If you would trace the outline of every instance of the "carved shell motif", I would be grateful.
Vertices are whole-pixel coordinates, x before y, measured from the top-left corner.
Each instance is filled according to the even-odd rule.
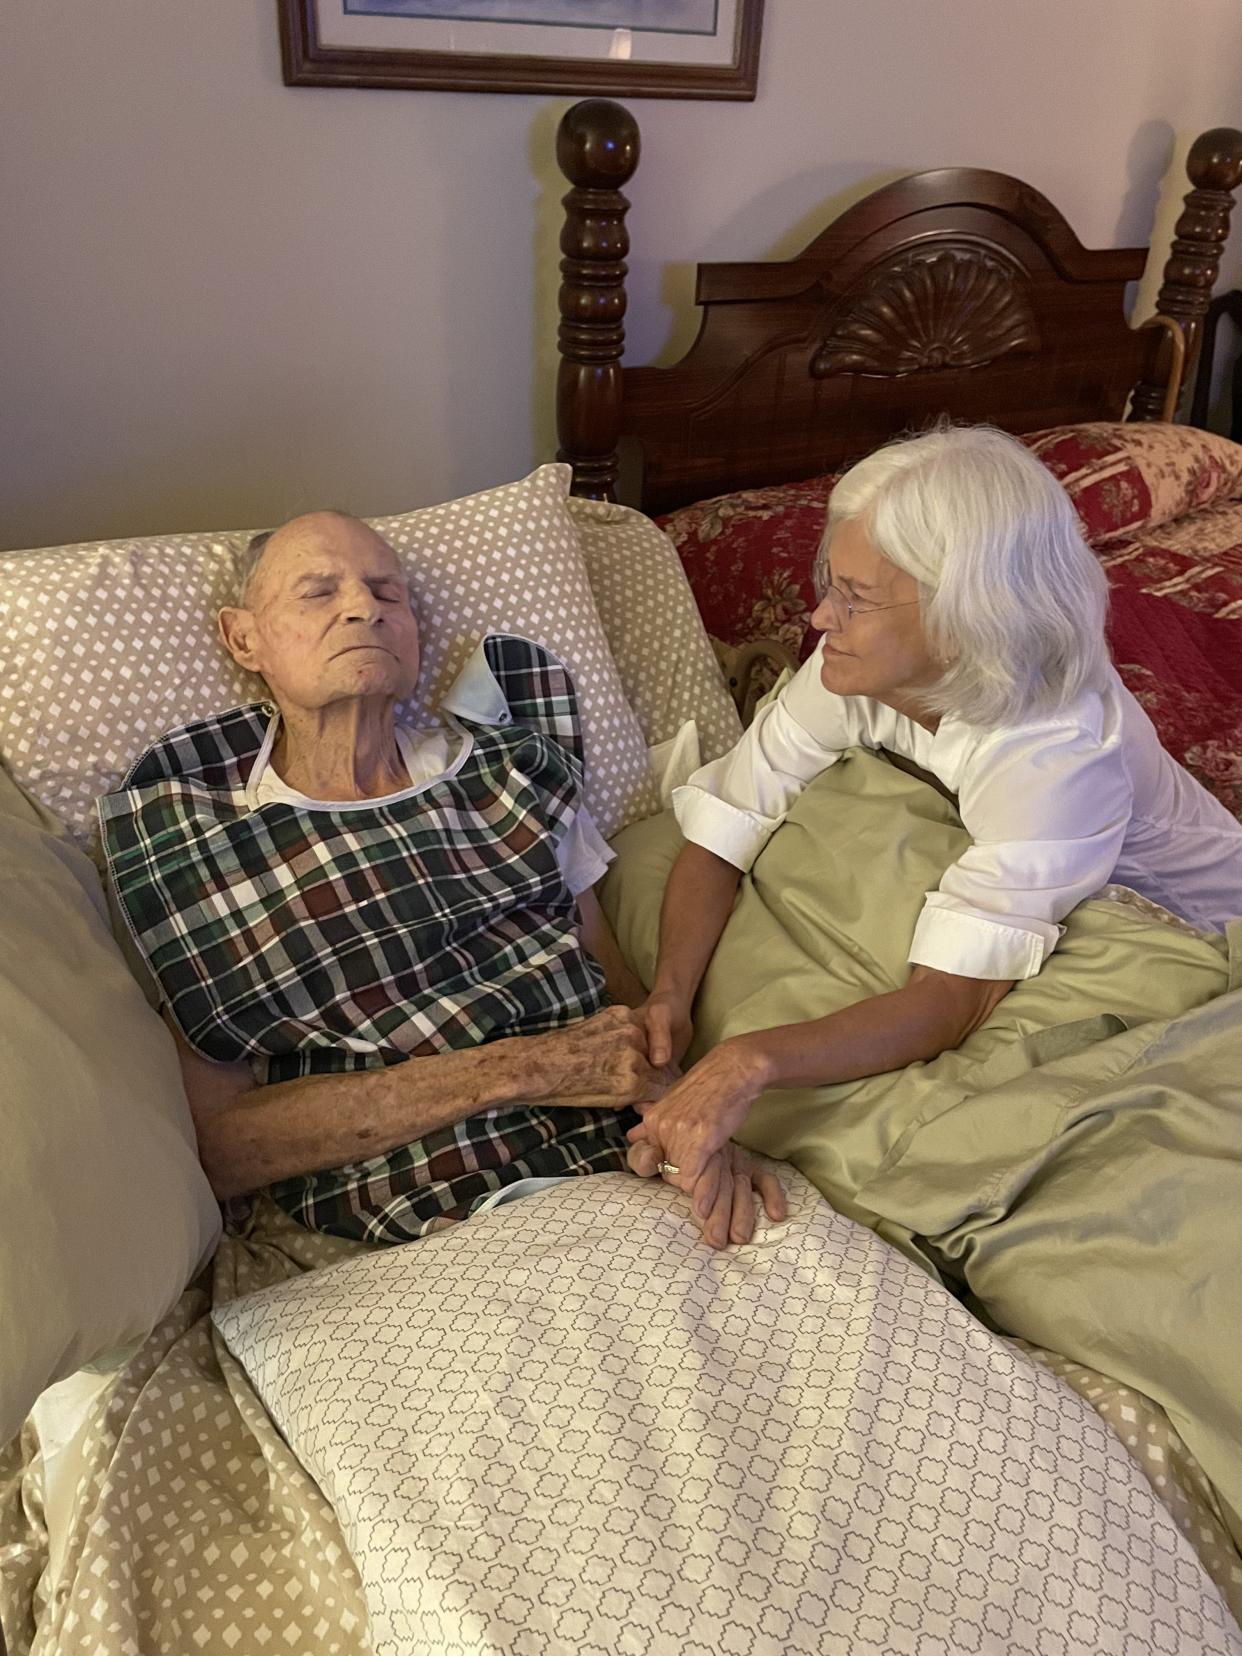
[[[1016,284],[1014,269],[979,249],[946,249],[942,247],[909,253],[871,278],[868,288],[848,304],[812,360],[810,372],[815,379],[845,372],[899,377],[919,370],[962,369],[981,366],[1005,354],[1039,350],[1040,339],[1031,306]]]

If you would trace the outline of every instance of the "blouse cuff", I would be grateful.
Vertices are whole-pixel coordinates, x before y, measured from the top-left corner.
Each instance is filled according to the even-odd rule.
[[[672,790],[672,804],[681,833],[685,839],[710,851],[744,873],[748,871],[780,822],[736,807],[696,786],[684,785]]]
[[[951,974],[991,981],[1022,980],[1036,975],[1063,932],[1061,927],[1029,919],[1023,926],[1006,923],[977,912],[937,906],[930,899],[919,916],[908,956],[909,964],[929,967]]]

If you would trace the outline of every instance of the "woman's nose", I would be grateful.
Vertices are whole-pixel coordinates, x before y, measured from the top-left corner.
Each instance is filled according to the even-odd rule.
[[[840,626],[829,598],[825,596],[818,604],[810,616],[810,624],[818,633],[840,631]]]

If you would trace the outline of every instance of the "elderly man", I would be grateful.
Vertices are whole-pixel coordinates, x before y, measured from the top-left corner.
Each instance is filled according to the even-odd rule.
[[[275,704],[241,707],[162,737],[99,808],[114,897],[155,981],[178,1046],[204,1165],[221,1199],[262,1187],[304,1225],[371,1242],[403,1241],[469,1215],[498,1190],[522,1180],[623,1169],[634,1106],[658,1100],[674,1074],[649,1064],[641,1022],[625,1004],[639,999],[591,890],[610,854],[582,808],[582,754],[575,694],[564,667],[538,644],[506,635],[487,637],[442,706],[443,727],[419,733],[398,728],[393,714],[419,677],[419,630],[405,575],[393,550],[363,522],[326,511],[298,518],[254,544],[239,605],[220,612],[221,635],[237,662],[264,678]],[[713,1244],[750,1235],[757,1183],[772,1214],[780,1213],[779,1187],[726,1146],[696,1215]]]

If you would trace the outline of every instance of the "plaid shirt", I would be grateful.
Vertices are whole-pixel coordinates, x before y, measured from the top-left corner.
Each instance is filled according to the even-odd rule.
[[[606,1002],[601,970],[578,941],[576,907],[557,866],[556,845],[582,804],[581,729],[571,680],[554,656],[524,639],[493,635],[481,648],[508,710],[506,723],[462,730],[467,749],[459,767],[404,798],[342,809],[250,804],[245,787],[274,715],[262,706],[244,707],[164,736],[131,770],[122,788],[99,802],[104,844],[119,906],[188,1044],[214,1062],[250,1061],[259,1083],[376,1068],[506,1037],[562,1028],[599,1010]],[[309,1227],[370,1241],[407,1240],[468,1213],[493,1190],[520,1178],[623,1168],[625,1120],[614,1113],[526,1107],[483,1114],[386,1154],[273,1185],[274,1198]]]

